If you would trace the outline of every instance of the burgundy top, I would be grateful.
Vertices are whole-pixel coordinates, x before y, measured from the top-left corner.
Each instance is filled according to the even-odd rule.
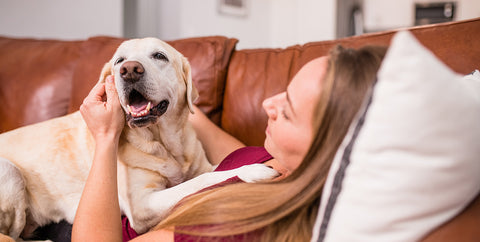
[[[265,162],[273,158],[263,147],[244,147],[234,151],[225,158],[214,171],[222,171],[229,170],[241,167],[241,166]],[[210,241],[213,239],[216,241],[242,241],[248,238],[250,235],[246,234],[244,235],[232,236],[220,238],[215,238],[209,237],[204,239],[194,236],[187,235],[181,234],[175,234],[174,239],[176,241]],[[127,241],[133,239],[139,235],[131,228],[127,217],[123,216],[122,219],[123,237],[123,241]],[[232,177],[218,184],[218,186],[232,183],[243,182],[237,177]]]

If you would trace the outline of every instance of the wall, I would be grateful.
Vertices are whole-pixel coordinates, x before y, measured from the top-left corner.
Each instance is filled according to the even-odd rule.
[[[337,12],[336,21],[337,25],[336,30],[336,37],[339,38],[347,37],[352,35],[363,34],[363,23],[359,23],[362,19],[362,10],[361,10],[363,2],[362,0],[339,0],[337,4]]]
[[[336,35],[336,0],[299,0],[295,1],[291,0],[271,0],[269,1],[273,8],[273,12],[270,24],[273,32],[270,41],[271,45],[276,46],[286,46],[296,44],[302,44],[313,41],[317,41],[335,39]],[[290,28],[283,27],[288,25]]]
[[[240,39],[237,49],[265,47],[285,47],[290,45],[335,38],[335,25],[336,7],[335,0],[247,0],[248,12],[245,16],[238,16],[219,13],[217,0],[162,0],[158,1],[152,0],[137,1],[137,8],[146,8],[140,5],[148,5],[150,10],[157,8],[156,15],[150,17],[153,21],[143,21],[143,26],[149,26],[143,31],[135,32],[132,36],[142,37],[154,34],[163,39],[172,39],[212,35],[223,35]]]
[[[223,35],[239,39],[238,48],[277,47],[285,47],[290,45],[335,38],[335,0],[246,0],[249,9],[245,16],[238,16],[223,14],[218,11],[218,0],[104,0],[100,1],[92,0],[0,0],[0,35],[19,37],[52,38],[65,39],[83,39],[97,35],[123,36],[128,38],[154,36],[167,40],[198,36],[217,35]]]
[[[48,38],[71,39],[84,39],[96,35],[100,35],[123,36],[123,0],[103,0],[101,1],[93,0],[0,0],[0,35],[23,37]]]
[[[414,14],[415,3],[427,3],[450,2],[456,2],[455,18],[454,19],[455,21],[473,18],[480,17],[480,0],[400,0],[402,1],[394,0],[364,0],[364,25],[367,30],[371,32],[395,28],[401,28],[415,25],[415,12]]]
[[[199,36],[223,35],[240,39],[237,49],[267,47],[286,47],[291,45],[338,38],[346,35],[337,31],[343,29],[349,13],[337,9],[337,1],[340,7],[361,0],[246,0],[249,12],[244,16],[237,16],[222,14],[218,11],[218,0],[80,0],[0,0],[0,35],[24,37],[69,39],[83,39],[97,35],[124,36],[130,38],[137,37],[154,36],[167,40]],[[369,31],[411,26],[413,19],[413,2],[431,2],[439,0],[364,0],[364,16],[366,27]],[[480,17],[480,0],[452,0],[457,2],[457,20]]]
[[[133,0],[124,0],[124,36],[128,38],[142,37],[159,36],[159,28],[160,22],[159,18],[165,14],[171,14],[171,18],[166,19],[170,21],[166,21],[164,22],[175,23],[176,21],[176,14],[180,10],[171,8],[167,11],[161,12],[159,6],[162,1],[154,0],[143,0],[139,1]],[[172,13],[176,13],[174,16]]]

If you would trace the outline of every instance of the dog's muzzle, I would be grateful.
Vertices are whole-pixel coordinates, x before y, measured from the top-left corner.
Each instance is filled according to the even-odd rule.
[[[127,97],[127,109],[126,118],[127,124],[131,127],[144,127],[157,122],[158,118],[166,112],[170,102],[166,98],[158,103],[154,103],[146,97],[146,95],[142,94],[142,90],[139,90],[132,88]],[[141,63],[134,61],[129,61],[122,64],[120,68],[120,75],[125,84],[138,87],[140,83],[143,79],[145,74],[145,70]]]
[[[158,118],[164,114],[167,110],[169,105],[169,101],[168,100],[164,100],[159,103],[159,104],[152,107],[141,112],[141,116],[137,113],[132,113],[130,110],[126,115],[126,121],[128,125],[132,128],[139,127],[144,127],[157,122]],[[130,105],[128,109],[131,109]],[[150,101],[149,104],[151,103]]]

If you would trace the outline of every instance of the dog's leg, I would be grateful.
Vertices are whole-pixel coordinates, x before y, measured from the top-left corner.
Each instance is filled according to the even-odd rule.
[[[187,196],[197,192],[203,189],[222,182],[230,178],[237,176],[242,180],[250,183],[268,180],[278,176],[278,172],[262,164],[254,164],[227,171],[211,172],[200,175],[192,179],[170,188],[159,187],[148,189],[140,189],[137,182],[135,194],[140,194],[135,197],[131,197],[133,206],[132,210],[133,216],[129,218],[133,228],[139,233],[143,233],[160,222],[173,207],[182,199]],[[147,174],[135,174],[135,176],[140,175],[145,179]]]
[[[4,158],[0,158],[0,233],[8,235],[14,239],[18,239],[24,228],[26,221],[26,213],[27,205],[25,185],[24,179],[19,169],[12,163]]]

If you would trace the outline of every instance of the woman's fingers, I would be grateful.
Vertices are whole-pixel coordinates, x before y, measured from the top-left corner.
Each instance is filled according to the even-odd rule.
[[[115,107],[119,108],[120,107],[118,94],[115,87],[114,78],[113,76],[109,76],[106,78],[105,89],[107,106],[111,107],[109,108]]]
[[[115,87],[113,76],[108,76],[106,82],[107,83],[99,83],[94,86],[80,107],[80,112],[90,131],[94,137],[103,137],[106,135],[114,135],[118,137],[124,127],[125,117],[121,107]]]
[[[104,100],[105,92],[105,84],[103,83],[97,83],[92,89],[84,100],[84,103],[93,101],[96,102],[100,102]]]

